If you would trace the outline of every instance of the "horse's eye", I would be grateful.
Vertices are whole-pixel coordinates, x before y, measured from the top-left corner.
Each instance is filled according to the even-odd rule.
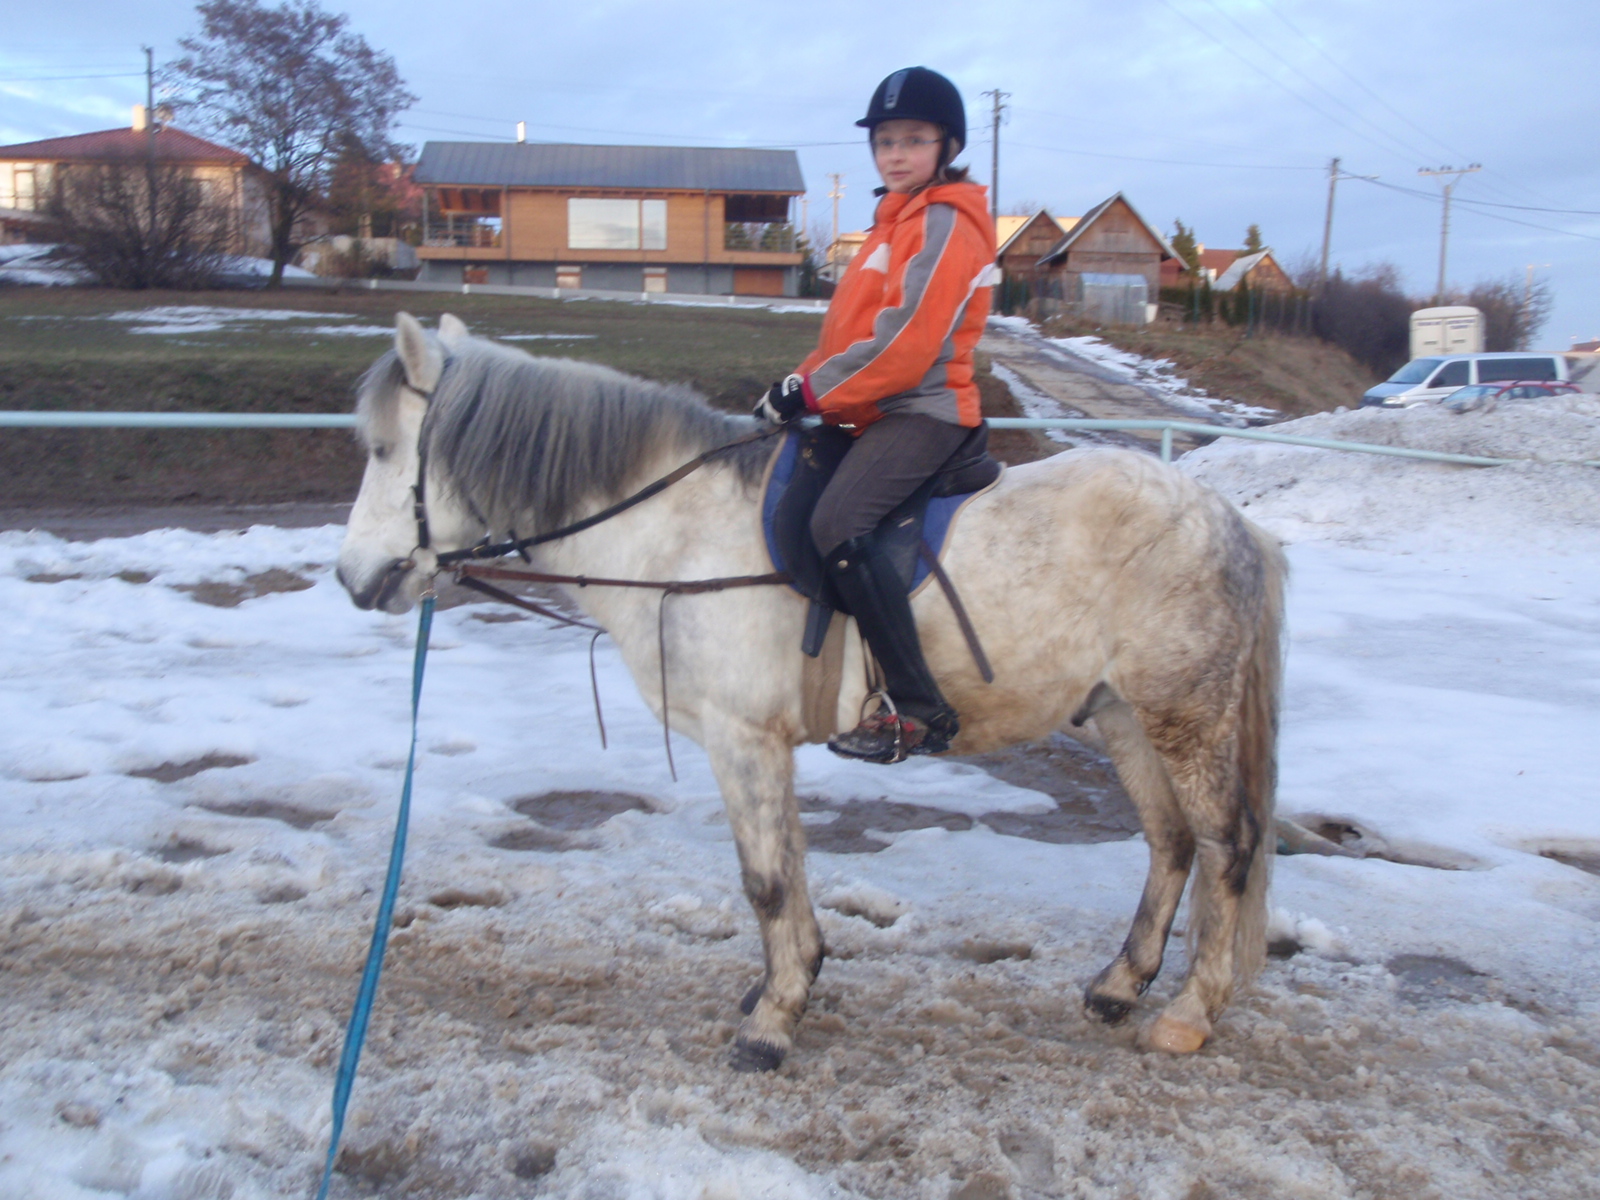
[[[370,452],[373,458],[378,461],[385,461],[389,456],[391,452],[390,446],[375,444],[370,447]]]

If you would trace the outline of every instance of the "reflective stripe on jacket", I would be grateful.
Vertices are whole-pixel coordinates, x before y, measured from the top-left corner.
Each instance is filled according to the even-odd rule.
[[[844,274],[826,313],[817,348],[800,366],[808,406],[832,423],[863,428],[890,411],[914,412],[972,428],[982,420],[972,356],[990,310],[990,289],[998,276],[994,263],[995,237],[983,187],[969,183],[936,185],[914,195],[887,193],[879,203],[872,231]]]

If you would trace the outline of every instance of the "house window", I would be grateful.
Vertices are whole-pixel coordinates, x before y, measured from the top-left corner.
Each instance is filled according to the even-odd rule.
[[[556,287],[576,289],[582,287],[582,271],[581,266],[573,265],[558,265],[556,269]]]
[[[667,267],[644,267],[644,286],[643,290],[647,293],[667,293]]]
[[[664,250],[666,246],[666,200],[607,199],[573,197],[568,200],[568,249],[638,250]]]
[[[35,165],[30,163],[0,163],[0,207],[26,211],[35,211],[39,206],[36,201]]]

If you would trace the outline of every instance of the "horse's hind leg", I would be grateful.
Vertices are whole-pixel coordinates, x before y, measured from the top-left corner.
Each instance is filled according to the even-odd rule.
[[[1149,872],[1132,926],[1118,955],[1089,985],[1085,994],[1086,1009],[1109,1024],[1123,1021],[1160,970],[1169,932],[1189,873],[1196,842],[1181,811],[1165,767],[1130,706],[1103,684],[1098,685],[1077,721],[1092,715],[1123,785],[1137,809],[1146,838],[1150,859]]]
[[[1263,909],[1267,866],[1262,850],[1267,833],[1241,793],[1235,773],[1219,753],[1212,770],[1201,769],[1200,776],[1184,793],[1183,808],[1195,835],[1198,858],[1190,912],[1191,968],[1182,988],[1147,1031],[1147,1041],[1153,1048],[1182,1053],[1198,1050],[1210,1035],[1212,1024],[1231,996],[1237,977],[1250,974],[1253,963],[1239,964],[1241,918],[1248,910]],[[1247,929],[1252,938],[1260,931]]]
[[[761,926],[766,974],[741,1005],[746,1011],[730,1059],[736,1071],[775,1070],[792,1046],[794,1030],[807,1005],[810,988],[820,968],[823,954],[822,940],[810,902],[804,867],[805,842],[793,789],[793,749],[787,740],[742,722],[708,734],[705,745],[722,792],[739,855],[744,889]]]

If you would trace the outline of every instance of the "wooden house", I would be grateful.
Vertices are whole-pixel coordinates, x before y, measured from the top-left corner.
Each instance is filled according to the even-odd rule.
[[[1056,218],[1043,209],[1028,215],[1002,215],[996,219],[997,252],[996,261],[1006,279],[1032,280],[1041,272],[1040,262],[1078,222],[1078,217]]]
[[[1050,284],[1049,294],[1063,307],[1097,319],[1123,323],[1146,323],[1157,300],[1162,262],[1178,258],[1167,239],[1138,213],[1119,191],[1077,220],[1037,263],[1045,281]]]
[[[792,200],[805,191],[796,153],[786,150],[505,143],[428,142],[412,176],[425,190],[420,280],[627,291],[791,296],[797,293],[800,261],[791,214]]]
[[[162,165],[176,165],[204,185],[208,199],[225,206],[230,216],[231,252],[259,257],[270,253],[270,227],[267,200],[268,173],[240,152],[211,142],[161,122],[152,122],[143,105],[136,105],[130,126],[0,147],[0,208],[18,215],[4,221],[6,228],[26,237],[29,227],[26,217],[46,214],[68,173],[79,168],[100,168],[143,163],[150,154]]]
[[[1198,248],[1199,262],[1195,271],[1181,270],[1178,261],[1162,263],[1161,283],[1162,287],[1187,286],[1191,281],[1208,283],[1213,289],[1229,291],[1243,283],[1253,290],[1288,293],[1294,290],[1293,281],[1278,262],[1269,247],[1258,251],[1208,249],[1202,244]]]

